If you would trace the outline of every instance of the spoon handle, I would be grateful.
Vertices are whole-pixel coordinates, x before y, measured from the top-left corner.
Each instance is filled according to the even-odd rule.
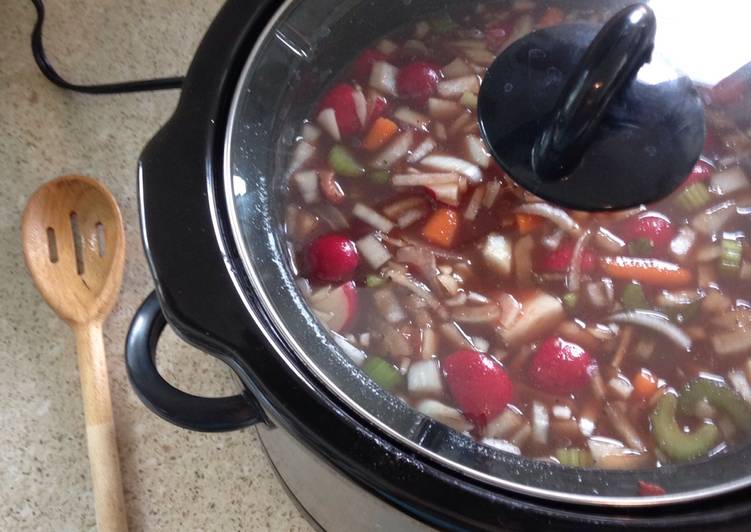
[[[97,526],[100,532],[127,532],[127,524],[111,401],[101,323],[88,323],[74,326],[78,356],[78,361],[84,408],[88,448],[95,505]]]

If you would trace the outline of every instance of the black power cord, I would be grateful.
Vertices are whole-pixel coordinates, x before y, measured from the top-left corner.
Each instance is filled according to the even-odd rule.
[[[113,94],[175,89],[181,89],[184,78],[180,77],[149,79],[106,84],[82,85],[71,83],[61,77],[50,63],[45,53],[42,36],[42,32],[45,15],[45,10],[43,0],[31,0],[37,11],[37,19],[31,37],[31,45],[33,56],[37,65],[44,76],[54,84],[64,89],[87,94]]]

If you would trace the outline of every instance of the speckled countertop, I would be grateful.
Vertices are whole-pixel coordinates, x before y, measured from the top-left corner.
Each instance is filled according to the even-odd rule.
[[[129,519],[132,530],[308,530],[308,525],[277,482],[253,430],[211,435],[192,433],[172,426],[150,413],[135,396],[127,380],[123,362],[124,336],[133,312],[152,287],[139,238],[135,170],[140,150],[174,109],[177,91],[115,96],[88,96],[65,92],[49,84],[33,65],[28,38],[34,22],[34,8],[29,0],[0,0],[0,302],[0,530],[45,530],[74,531],[95,529],[95,522],[73,337],[65,325],[43,304],[24,269],[19,238],[19,218],[27,197],[43,182],[61,174],[80,173],[100,178],[119,199],[127,230],[127,261],[122,295],[106,327],[106,345]],[[52,60],[64,76],[81,83],[184,74],[199,39],[221,4],[221,0],[48,0],[45,42]],[[168,379],[195,394],[224,395],[235,387],[222,365],[182,344],[171,332],[161,342],[159,364]]]

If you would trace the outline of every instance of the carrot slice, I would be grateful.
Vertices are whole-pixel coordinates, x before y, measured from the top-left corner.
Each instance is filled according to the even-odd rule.
[[[444,247],[449,247],[452,245],[457,233],[459,222],[459,215],[454,209],[443,208],[434,212],[425,225],[423,229],[423,235],[425,239],[434,244]]]
[[[533,231],[537,228],[543,223],[544,219],[539,216],[522,213],[516,213],[515,216],[518,228],[521,234],[525,235]]]
[[[656,391],[658,386],[657,379],[648,369],[642,369],[636,373],[632,380],[632,384],[634,388],[633,395],[635,398],[645,400],[649,399]]]
[[[373,124],[363,141],[364,148],[370,151],[374,151],[378,149],[382,146],[398,132],[398,125],[394,122],[386,118],[380,117]]]
[[[602,268],[610,277],[623,280],[632,280],[665,288],[672,288],[685,286],[691,283],[693,276],[692,272],[677,265],[661,260],[619,256],[617,257],[604,257],[601,261]]]

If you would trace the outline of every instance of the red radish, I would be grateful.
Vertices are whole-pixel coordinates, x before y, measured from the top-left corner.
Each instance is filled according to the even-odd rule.
[[[387,55],[376,49],[371,48],[364,50],[355,61],[353,67],[353,74],[354,78],[361,82],[366,83],[368,82],[374,63],[380,61],[384,61],[387,59]]]
[[[537,256],[535,270],[541,273],[565,273],[569,270],[573,256],[574,246],[571,242],[564,242],[555,250],[545,250]],[[597,258],[593,252],[585,248],[582,254],[580,270],[583,273],[592,273],[595,269],[597,265]]]
[[[410,100],[419,105],[425,104],[431,95],[433,95],[440,79],[438,67],[426,62],[413,62],[400,69],[397,81],[397,87],[400,96]]]
[[[371,95],[367,100],[366,129],[370,127],[376,120],[384,115],[388,102],[385,97],[378,95]]]
[[[500,50],[505,42],[508,40],[513,30],[516,21],[513,19],[509,19],[487,27],[485,31],[485,37],[489,48],[494,51]]]
[[[675,231],[670,221],[661,214],[652,212],[646,212],[630,218],[624,221],[620,232],[620,236],[629,242],[639,239],[645,239],[650,241],[655,250],[660,251],[666,250],[675,235]]]
[[[350,281],[332,289],[333,288],[329,286],[319,289],[310,296],[310,303],[317,315],[331,331],[341,332],[347,329],[352,323],[357,312],[358,300],[357,290],[354,282]]]
[[[319,182],[320,188],[325,198],[331,203],[335,205],[339,205],[343,202],[345,195],[340,185],[335,179],[335,173],[332,171],[321,171],[319,174]]]
[[[483,353],[470,350],[460,350],[442,359],[441,364],[451,394],[466,417],[478,425],[483,426],[503,411],[513,396],[513,385],[503,367],[495,360]]]
[[[582,348],[576,344],[568,342],[559,337],[551,337],[540,345],[530,364],[528,371],[528,377],[531,384],[542,391],[553,394],[567,394],[572,393],[587,385],[589,378],[589,368],[592,363],[590,355]]]
[[[321,101],[320,110],[330,108],[334,110],[339,131],[342,137],[349,137],[359,132],[362,126],[357,110],[355,100],[354,89],[349,85],[345,83],[340,83],[332,88]]]
[[[683,186],[686,187],[698,182],[703,182],[713,175],[715,171],[713,166],[704,160],[698,160],[691,173],[686,179]]]
[[[340,234],[332,233],[318,238],[309,246],[307,256],[309,266],[314,277],[324,281],[339,281],[350,279],[359,264],[359,256],[354,242],[345,236]]]
[[[661,496],[666,494],[666,490],[659,485],[639,480],[638,483],[638,492],[640,496]]]

